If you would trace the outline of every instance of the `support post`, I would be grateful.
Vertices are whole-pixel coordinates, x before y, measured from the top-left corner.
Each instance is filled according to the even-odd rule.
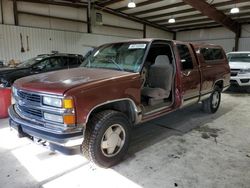
[[[91,0],[88,0],[87,13],[87,31],[88,33],[92,33],[92,29],[91,18]]]
[[[174,32],[173,35],[173,40],[176,40],[177,32]]]
[[[234,51],[238,51],[239,49],[239,39],[241,36],[241,24],[240,24],[238,29],[236,33],[235,34],[235,46]]]
[[[143,38],[146,38],[147,36],[146,31],[147,27],[146,24],[143,24]]]
[[[14,18],[14,22],[16,26],[19,25],[18,15],[17,6],[17,1],[15,0],[13,0],[13,8]]]
[[[3,7],[3,0],[0,0],[1,4],[0,7],[1,5],[1,23],[4,24],[4,20]]]

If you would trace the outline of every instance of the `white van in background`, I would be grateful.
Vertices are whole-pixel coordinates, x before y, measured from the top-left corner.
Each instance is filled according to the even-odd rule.
[[[232,86],[248,86],[250,87],[250,52],[244,51],[241,52],[231,52],[227,54],[228,59],[231,71],[231,77],[230,81]]]

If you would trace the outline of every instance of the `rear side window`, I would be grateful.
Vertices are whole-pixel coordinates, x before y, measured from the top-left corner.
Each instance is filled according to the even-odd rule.
[[[222,50],[218,48],[202,48],[201,47],[200,52],[203,56],[205,61],[221,60],[225,58],[224,57]]]
[[[177,48],[179,53],[180,59],[181,57],[181,62],[182,68],[183,70],[192,69],[193,69],[193,64],[191,55],[188,47],[186,46],[188,45],[178,44],[177,43]]]
[[[78,58],[76,57],[68,57],[68,60],[69,66],[75,66],[80,65],[80,62]]]
[[[64,63],[60,57],[52,57],[54,58],[50,58],[50,64],[48,66],[51,70],[56,69],[60,69],[64,67]]]

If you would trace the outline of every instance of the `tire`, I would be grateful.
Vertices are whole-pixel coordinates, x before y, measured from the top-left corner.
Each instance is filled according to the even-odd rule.
[[[246,88],[246,92],[249,93],[250,93],[250,86]]]
[[[92,162],[101,167],[106,168],[113,166],[119,163],[123,158],[127,152],[129,145],[130,135],[131,129],[130,131],[131,125],[126,115],[120,112],[112,110],[105,110],[105,111],[95,114],[91,119],[86,129],[85,133],[85,137],[81,147],[84,155],[86,157]]]
[[[220,105],[221,99],[221,92],[220,88],[216,86],[213,91],[209,98],[203,101],[202,102],[202,108],[204,112],[209,113],[215,113],[218,109]]]

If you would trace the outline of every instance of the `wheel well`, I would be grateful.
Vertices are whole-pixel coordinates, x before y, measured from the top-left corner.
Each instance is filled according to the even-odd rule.
[[[221,92],[223,89],[223,80],[219,80],[221,81],[217,81],[215,84],[216,87],[217,85],[220,89]]]
[[[105,110],[115,110],[124,113],[129,119],[131,123],[135,122],[136,116],[133,104],[128,100],[124,100],[122,101],[118,101],[106,104],[103,105],[98,107],[92,111],[89,117],[90,120],[93,116],[95,114]]]

